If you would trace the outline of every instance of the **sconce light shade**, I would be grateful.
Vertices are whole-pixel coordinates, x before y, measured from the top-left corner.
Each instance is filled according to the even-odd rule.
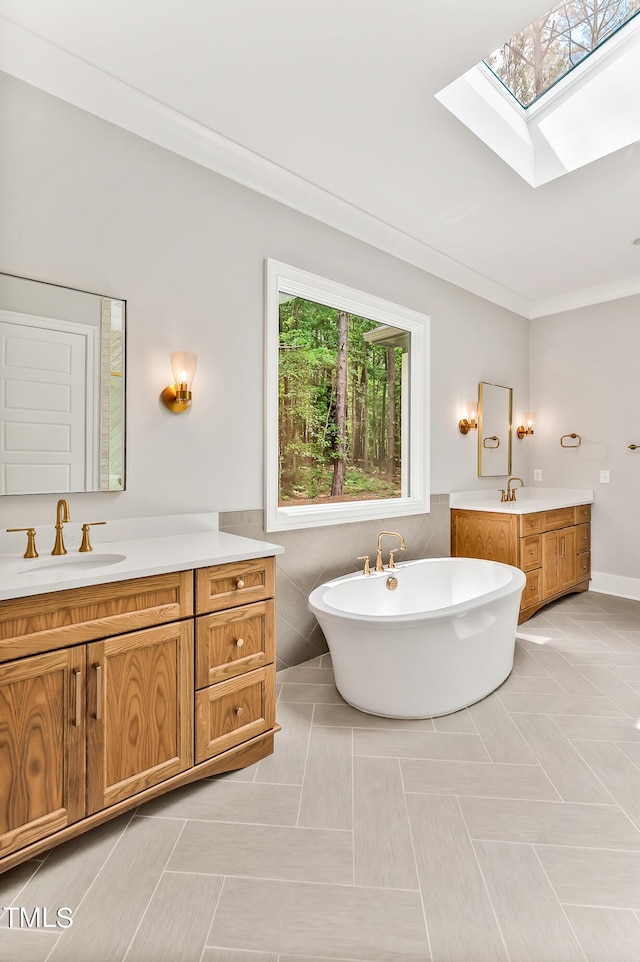
[[[530,436],[534,435],[534,412],[527,412],[524,419],[525,423],[519,426],[516,431],[517,437],[521,440],[526,436]]]
[[[196,354],[188,351],[173,351],[171,355],[171,365],[175,383],[166,387],[161,394],[161,399],[165,406],[174,413],[182,413],[190,408],[192,401],[192,393],[191,388],[195,373],[197,358]]]
[[[467,403],[464,408],[465,412],[465,416],[459,421],[458,425],[460,433],[464,435],[468,434],[470,430],[477,429],[476,412],[475,406],[471,403]]]

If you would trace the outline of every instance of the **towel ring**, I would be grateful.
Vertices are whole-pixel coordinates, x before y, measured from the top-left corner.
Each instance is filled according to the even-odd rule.
[[[561,435],[560,441],[560,445],[565,448],[576,448],[580,446],[582,440],[580,435],[575,433]],[[565,438],[577,439],[577,444],[567,444],[563,443]]]
[[[483,439],[483,448],[488,449],[497,449],[500,445],[500,439],[496,436],[490,436]],[[487,444],[488,441],[493,441],[498,443],[492,444]]]

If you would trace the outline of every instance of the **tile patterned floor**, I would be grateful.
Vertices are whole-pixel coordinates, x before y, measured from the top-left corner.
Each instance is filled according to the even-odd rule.
[[[317,962],[328,959],[367,962],[640,962],[640,603],[592,593],[572,596],[544,609],[521,629],[513,674],[496,693],[472,707],[447,717],[406,722],[366,716],[345,704],[335,690],[329,655],[279,673],[278,717],[282,727],[274,755],[247,770],[193,785],[151,803],[0,877],[0,906],[47,907],[49,923],[60,906],[72,907],[74,924],[68,929],[8,927],[8,912],[0,920],[0,959],[7,962]]]

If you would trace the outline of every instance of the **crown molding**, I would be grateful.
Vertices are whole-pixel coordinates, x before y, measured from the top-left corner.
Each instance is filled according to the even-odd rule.
[[[640,294],[640,275],[614,282],[580,290],[538,301],[533,304],[529,316],[531,320],[576,309]]]

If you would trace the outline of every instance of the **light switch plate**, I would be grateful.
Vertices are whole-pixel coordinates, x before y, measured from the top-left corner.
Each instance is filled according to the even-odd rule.
[[[536,481],[542,481],[542,470],[540,469],[534,469],[533,474],[533,480]]]
[[[600,473],[600,483],[610,483],[610,471],[608,470],[601,470]]]

